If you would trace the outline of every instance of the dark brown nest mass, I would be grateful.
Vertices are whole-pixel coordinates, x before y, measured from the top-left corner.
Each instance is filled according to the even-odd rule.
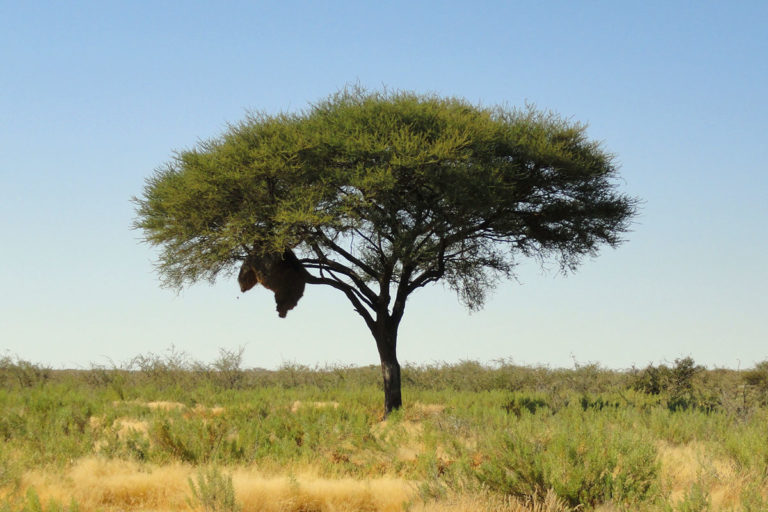
[[[263,255],[249,255],[242,264],[238,278],[242,293],[252,288],[258,283],[274,292],[277,310],[281,318],[286,317],[288,311],[294,308],[303,294],[305,287],[305,280],[303,276],[301,265],[288,249],[283,253]]]

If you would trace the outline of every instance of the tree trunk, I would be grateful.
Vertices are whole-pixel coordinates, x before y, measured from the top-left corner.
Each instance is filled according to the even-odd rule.
[[[400,368],[396,355],[397,326],[386,325],[377,331],[375,336],[381,362],[385,400],[385,415],[402,406]]]

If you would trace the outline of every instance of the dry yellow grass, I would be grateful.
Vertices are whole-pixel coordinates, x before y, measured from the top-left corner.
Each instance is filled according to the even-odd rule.
[[[226,411],[224,407],[219,406],[215,406],[208,408],[201,404],[197,404],[192,410],[192,412],[200,416],[215,417],[220,416]]]
[[[150,409],[155,410],[162,410],[166,411],[180,409],[184,409],[186,406],[183,404],[178,402],[164,401],[152,401],[142,404]]]
[[[710,504],[713,510],[739,510],[741,505],[741,497],[748,485],[760,480],[758,475],[752,475],[737,471],[734,462],[727,459],[717,458],[707,451],[704,443],[691,443],[684,445],[673,445],[661,442],[658,446],[661,468],[661,478],[670,502],[677,503],[683,500],[691,488],[698,483],[709,493]]]
[[[237,498],[244,511],[287,512],[311,511],[322,512],[395,512],[407,509],[422,512],[454,512],[487,511],[522,512],[559,512],[568,510],[564,503],[551,494],[545,501],[528,503],[488,495],[451,493],[444,499],[424,503],[418,498],[417,483],[399,478],[385,477],[362,480],[347,478],[331,479],[319,477],[309,469],[295,472],[294,476],[265,474],[256,468],[234,468],[231,473]],[[32,471],[22,476],[22,488],[34,487],[44,502],[51,499],[67,504],[74,498],[82,512],[101,511],[108,512],[127,510],[164,512],[169,511],[195,510],[189,503],[191,493],[188,480],[197,473],[191,465],[177,464],[157,466],[91,457],[78,460],[66,470]],[[737,472],[729,461],[715,458],[707,453],[702,442],[679,446],[664,443],[659,445],[662,483],[671,504],[681,502],[694,484],[702,484],[710,495],[711,510],[740,510],[740,495],[752,479]],[[141,422],[133,423],[127,418],[115,421],[121,429],[141,430]],[[612,510],[609,505],[599,509],[604,512]],[[405,427],[418,432],[410,423]]]
[[[337,409],[340,404],[335,401],[313,402],[304,402],[296,400],[292,405],[290,409],[292,413],[296,413],[302,408],[318,408],[316,409],[330,408]]]
[[[551,491],[543,501],[536,500],[526,503],[513,498],[505,498],[482,494],[469,496],[463,495],[450,496],[440,501],[419,504],[409,509],[414,512],[570,512],[570,508]]]
[[[413,404],[412,408],[415,413],[419,415],[426,416],[433,416],[437,415],[441,413],[445,410],[446,406],[442,404],[426,404],[419,402]]]
[[[43,501],[51,499],[67,503],[73,498],[83,512],[102,510],[106,512],[122,510],[143,511],[168,511],[191,510],[188,500],[191,495],[189,479],[195,475],[195,469],[189,465],[175,464],[157,467],[130,462],[87,457],[77,462],[65,472],[31,471],[22,478],[22,487],[34,487]],[[351,511],[392,512],[402,510],[403,504],[414,497],[414,486],[411,482],[393,478],[380,478],[363,481],[351,479],[323,479],[308,473],[295,476],[265,476],[255,469],[239,468],[231,473],[238,500],[246,510],[257,510],[266,512],[319,511]]]
[[[299,475],[293,478],[285,477],[264,477],[255,472],[247,471],[236,471],[233,475],[233,481],[238,499],[246,510],[257,510],[266,512],[331,511],[345,512],[359,511],[394,512],[403,510],[405,504],[414,497],[414,485],[406,480],[392,478],[380,478],[363,481],[346,478],[333,480],[316,477],[310,474]]]
[[[165,411],[174,410],[180,410],[186,408],[186,406],[180,402],[166,401],[149,401],[149,402],[138,400],[134,400],[129,402],[123,401],[116,401],[112,402],[113,406],[117,406],[128,403],[131,403],[146,407],[152,410],[161,410]]]
[[[407,420],[400,421],[395,425],[391,425],[388,420],[384,420],[371,428],[371,433],[378,439],[384,442],[391,442],[392,438],[396,438],[397,442],[393,447],[398,459],[403,460],[415,460],[419,454],[424,452],[425,446],[422,440],[423,426],[421,423]]]
[[[117,432],[118,436],[121,438],[125,437],[132,433],[147,434],[150,425],[147,422],[131,418],[119,418],[113,423],[113,427]]]
[[[116,407],[121,405],[130,404],[135,404],[153,410],[167,411],[178,410],[184,410],[188,409],[186,405],[182,403],[173,401],[148,401],[135,400],[131,401],[115,401],[111,404]],[[206,416],[218,416],[224,413],[225,409],[219,406],[207,407],[201,404],[198,404],[190,411],[196,414]]]
[[[525,504],[515,500],[483,495],[453,495],[436,502],[423,503],[417,497],[415,483],[402,479],[385,477],[365,480],[320,478],[310,472],[290,476],[267,476],[252,468],[233,469],[232,478],[237,498],[244,511],[277,512],[398,512],[404,510],[424,512],[466,512],[489,511],[512,512],[560,512],[568,509],[553,494],[543,501]],[[190,503],[189,479],[195,475],[195,468],[189,465],[175,464],[158,467],[131,462],[96,458],[84,458],[62,472],[31,471],[23,476],[22,483],[23,488],[34,487],[43,502],[53,499],[68,504],[73,498],[82,512],[103,511],[169,512],[195,509]]]
[[[64,473],[58,472],[34,471],[25,474],[22,479],[22,487],[34,487],[43,502],[53,499],[63,503],[69,503],[72,498],[83,512],[102,510],[106,512],[121,510],[144,511],[166,511],[187,509],[186,500],[189,489],[187,479],[191,474],[191,469],[177,464],[160,467],[145,467],[129,462],[96,458],[87,458],[77,462]]]

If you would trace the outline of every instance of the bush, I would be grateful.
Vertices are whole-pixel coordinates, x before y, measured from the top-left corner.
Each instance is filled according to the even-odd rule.
[[[201,506],[205,512],[239,512],[241,508],[236,499],[231,475],[224,475],[217,467],[213,466],[207,469],[201,468],[198,472],[196,483],[191,477],[188,482],[194,498],[194,503],[191,499],[189,504],[193,507]]]
[[[561,415],[549,416],[521,416],[521,420],[485,446],[488,461],[481,465],[477,474],[481,482],[493,490],[524,499],[544,499],[549,489],[572,506],[592,506],[607,502],[630,504],[654,497],[657,490],[657,474],[656,450],[652,442],[639,434],[607,420],[607,415],[594,411],[583,412],[575,407]]]
[[[768,405],[768,361],[764,361],[757,364],[754,369],[745,372],[744,376],[744,380],[747,385],[754,389],[757,395],[759,404],[763,406]]]
[[[0,504],[0,512],[79,512],[79,507],[73,499],[67,507],[53,499],[48,502],[47,506],[43,505],[37,493],[34,488],[30,487],[24,497],[13,502],[8,501]]]
[[[200,417],[181,422],[173,422],[165,420],[155,422],[150,431],[154,451],[153,455],[160,460],[176,460],[192,463],[210,463],[221,459],[232,460],[240,460],[243,454],[237,443],[226,439],[230,429],[227,423],[219,418],[207,420]]]
[[[539,410],[544,409],[548,409],[549,405],[545,399],[532,397],[524,395],[522,396],[515,396],[503,407],[507,412],[513,414],[518,417],[522,416],[523,411],[527,411],[532,414],[534,414]]]
[[[652,395],[665,397],[669,410],[673,411],[698,410],[706,412],[711,412],[720,408],[722,390],[712,389],[712,383],[705,382],[707,373],[704,367],[696,364],[692,358],[688,357],[680,359],[676,359],[674,367],[670,368],[664,365],[656,367],[651,365],[635,375],[629,386],[632,389]]]
[[[8,355],[0,357],[0,385],[10,386],[17,385],[22,388],[28,388],[39,384],[43,384],[50,379],[52,372],[50,368],[32,363],[21,359],[17,357],[13,358]]]
[[[633,380],[630,385],[630,388],[651,395],[659,395],[667,390],[669,386],[670,374],[669,368],[664,365],[656,366],[650,365],[643,370],[636,373]]]

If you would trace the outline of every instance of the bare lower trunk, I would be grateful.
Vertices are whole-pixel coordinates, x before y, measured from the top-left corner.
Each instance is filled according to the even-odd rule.
[[[396,345],[397,331],[395,327],[388,326],[377,333],[376,340],[381,362],[385,400],[385,415],[402,406],[400,368],[396,355]]]
[[[383,380],[385,399],[385,414],[389,414],[392,410],[399,409],[402,405],[400,371],[400,367],[395,357],[393,360],[389,361],[382,360],[381,364],[382,368]]]

